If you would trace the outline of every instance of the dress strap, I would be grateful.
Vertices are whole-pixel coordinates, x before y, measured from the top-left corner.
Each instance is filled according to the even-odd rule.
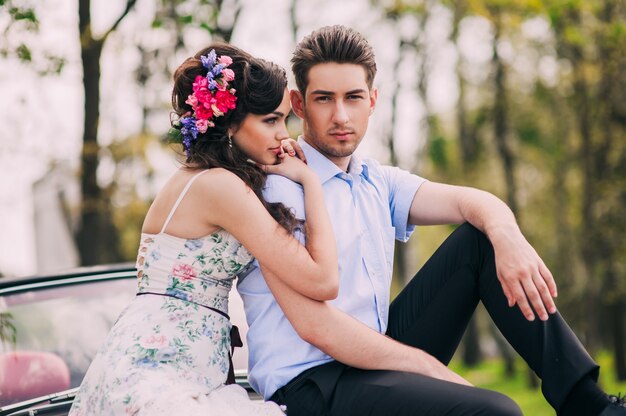
[[[160,233],[164,233],[164,232],[170,221],[174,213],[180,204],[182,200],[197,177],[206,172],[208,170],[202,170],[202,171],[194,175],[187,183],[181,192],[178,198],[169,213],[164,223]]]

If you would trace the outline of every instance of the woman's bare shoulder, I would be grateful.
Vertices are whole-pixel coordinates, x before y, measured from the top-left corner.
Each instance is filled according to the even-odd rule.
[[[198,178],[199,186],[202,192],[206,192],[212,194],[216,192],[220,194],[235,192],[240,192],[249,188],[241,178],[234,173],[224,168],[212,168],[208,170]]]

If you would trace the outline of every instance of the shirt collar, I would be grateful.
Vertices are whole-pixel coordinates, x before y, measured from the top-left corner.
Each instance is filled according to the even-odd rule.
[[[299,135],[298,142],[306,156],[308,166],[312,168],[318,175],[322,184],[343,172],[340,168],[305,141],[303,137]],[[351,157],[348,167],[348,173],[355,176],[363,175],[367,180],[368,176],[368,167],[355,153]]]

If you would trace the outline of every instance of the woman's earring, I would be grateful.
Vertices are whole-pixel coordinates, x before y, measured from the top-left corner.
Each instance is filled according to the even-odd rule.
[[[232,147],[232,135],[230,134],[228,134],[228,145],[231,149]]]

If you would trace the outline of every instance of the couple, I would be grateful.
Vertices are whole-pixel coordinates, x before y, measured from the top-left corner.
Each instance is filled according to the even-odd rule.
[[[376,69],[373,51],[361,34],[340,25],[318,29],[298,43],[291,62],[298,89],[289,93],[284,70],[229,45],[213,45],[184,62],[176,72],[172,100],[187,161],[158,194],[145,219],[138,258],[138,296],[122,313],[84,379],[71,414],[129,414],[282,415],[285,408],[290,415],[520,415],[520,408],[504,395],[475,387],[446,367],[478,302],[482,301],[500,330],[542,380],[543,394],[559,415],[626,415],[626,409],[596,386],[598,368],[556,310],[554,279],[538,255],[523,237],[509,208],[493,195],[474,189],[433,183],[399,169],[353,155],[365,132],[378,95],[373,85]],[[416,225],[462,223],[390,305],[389,296],[394,239],[407,240]],[[231,328],[227,313],[228,292],[236,275],[249,324],[250,382],[267,402],[250,402],[242,388],[229,383]],[[289,140],[285,124],[290,106],[303,121],[303,137],[296,143]]]

